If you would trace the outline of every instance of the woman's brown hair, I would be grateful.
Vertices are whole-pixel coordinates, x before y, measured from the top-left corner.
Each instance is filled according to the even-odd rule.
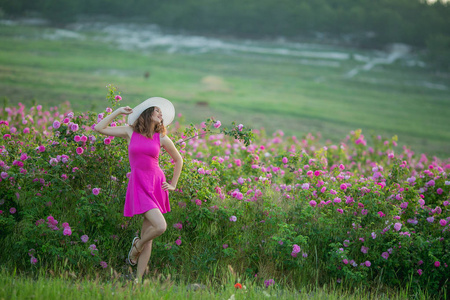
[[[135,124],[130,125],[132,129],[136,132],[149,138],[152,138],[154,133],[157,132],[163,135],[167,134],[166,133],[166,129],[164,125],[162,120],[161,123],[156,123],[152,121],[152,117],[151,117],[155,109],[155,107],[149,107],[141,113],[141,114],[138,118],[134,123]]]

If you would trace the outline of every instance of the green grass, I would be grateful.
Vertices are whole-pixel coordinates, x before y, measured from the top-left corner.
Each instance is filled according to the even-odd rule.
[[[2,270],[0,278],[0,299],[85,299],[198,299],[263,299],[267,298],[288,299],[330,299],[408,299],[412,297],[416,299],[430,299],[429,295],[423,293],[411,295],[405,290],[401,291],[377,290],[370,291],[364,288],[355,287],[347,290],[338,284],[325,285],[321,288],[307,287],[298,290],[291,288],[283,288],[278,285],[268,288],[252,282],[241,282],[244,287],[243,289],[237,289],[233,286],[237,281],[230,276],[222,285],[218,286],[196,283],[188,284],[174,280],[168,275],[159,275],[144,280],[141,284],[137,285],[130,281],[119,277],[120,275],[112,273],[110,278],[106,279],[98,276],[79,278],[74,274],[68,272],[57,275],[51,271],[47,274],[42,274],[31,276],[12,274]]]
[[[47,107],[69,101],[75,110],[90,110],[101,111],[107,106],[104,87],[110,83],[118,86],[124,99],[122,104],[133,106],[150,96],[163,96],[172,100],[178,112],[182,113],[188,122],[199,122],[212,116],[224,122],[235,121],[254,128],[264,128],[270,133],[280,129],[287,133],[300,137],[309,132],[315,133],[320,132],[323,137],[337,143],[350,131],[361,128],[367,137],[371,134],[387,136],[398,135],[400,145],[408,145],[415,151],[446,157],[450,157],[450,124],[448,120],[450,109],[450,94],[448,90],[431,89],[424,86],[423,82],[436,83],[450,87],[450,75],[436,73],[423,68],[404,66],[401,61],[390,65],[379,65],[367,72],[363,71],[353,78],[345,78],[348,71],[363,64],[352,59],[341,61],[338,67],[315,66],[299,63],[301,59],[289,56],[212,53],[197,54],[167,53],[161,49],[150,52],[120,50],[113,43],[99,42],[91,38],[96,33],[86,33],[87,39],[48,40],[39,38],[55,29],[48,28],[0,25],[0,97],[7,97],[14,104],[21,102],[30,104],[33,99]],[[371,52],[335,48],[335,51],[356,52],[371,56]],[[147,79],[142,75],[148,71],[152,75]],[[215,76],[208,84],[208,76]],[[208,105],[197,105],[205,101]]]

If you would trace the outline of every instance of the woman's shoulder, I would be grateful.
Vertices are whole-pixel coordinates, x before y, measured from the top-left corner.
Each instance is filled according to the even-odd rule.
[[[160,144],[161,146],[168,145],[166,144],[172,142],[170,138],[167,134],[161,133],[159,134]]]

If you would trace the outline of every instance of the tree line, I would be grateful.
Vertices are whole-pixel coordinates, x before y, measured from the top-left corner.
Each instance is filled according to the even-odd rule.
[[[422,0],[244,0],[163,0],[95,0],[0,0],[0,7],[7,15],[16,16],[25,15],[30,12],[38,12],[56,24],[72,23],[78,15],[108,15],[129,20],[134,18],[165,27],[202,33],[231,35],[239,37],[266,38],[283,36],[289,38],[309,36],[319,32],[332,37],[351,37],[351,42],[362,47],[381,47],[391,43],[404,43],[427,50],[428,56],[438,65],[450,68],[450,17],[450,4],[438,1],[431,5]]]

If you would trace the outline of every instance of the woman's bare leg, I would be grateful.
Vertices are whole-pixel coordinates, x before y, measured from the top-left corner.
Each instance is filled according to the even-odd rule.
[[[151,255],[152,245],[152,240],[165,232],[167,225],[164,217],[159,209],[153,209],[144,213],[144,221],[142,227],[141,234],[141,238],[136,245],[137,249],[142,249],[141,255],[139,257],[137,271],[137,278],[141,280],[149,261]],[[135,251],[132,252],[135,254]]]
[[[137,265],[137,270],[136,277],[140,279],[142,279],[142,278],[147,267],[151,256],[152,244],[152,240],[151,240],[146,243],[145,243],[143,247],[144,247],[139,257]],[[141,231],[141,240],[144,233],[145,232],[151,227],[152,227],[151,223],[144,217],[144,219]]]

